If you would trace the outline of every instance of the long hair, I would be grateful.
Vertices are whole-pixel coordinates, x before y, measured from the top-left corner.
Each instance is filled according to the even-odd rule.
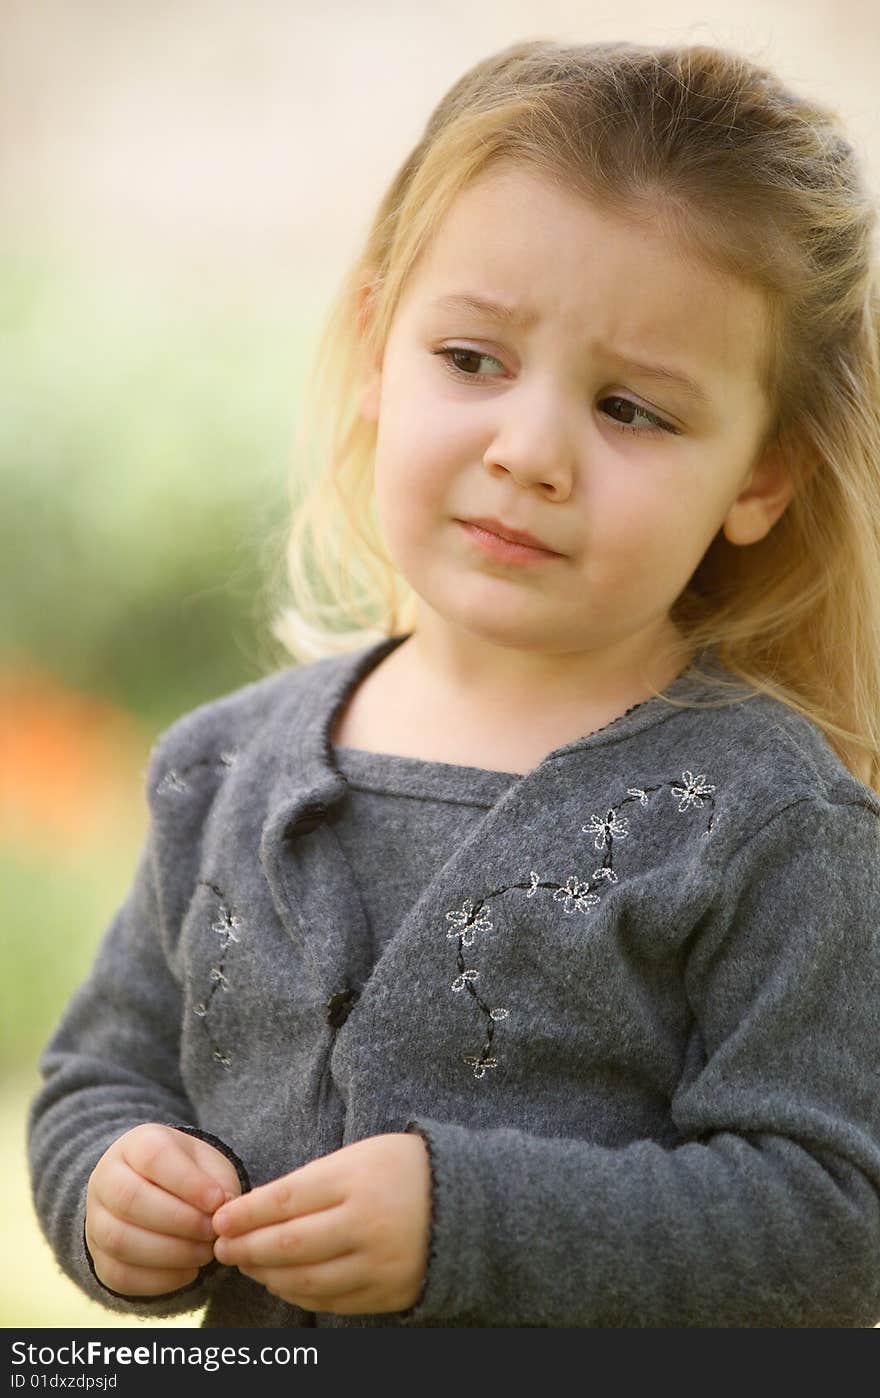
[[[651,47],[622,42],[574,45],[532,39],[514,44],[474,65],[443,97],[382,199],[359,255],[341,282],[313,360],[296,437],[291,524],[286,550],[286,596],[276,598],[271,633],[298,662],[338,653],[414,629],[418,599],[389,559],[377,523],[371,488],[377,426],[360,416],[358,392],[368,363],[379,358],[408,276],[460,189],[499,162],[516,162],[620,216],[649,212],[662,229],[722,271],[763,292],[770,326],[763,377],[774,417],[763,444],[779,447],[796,480],[795,496],[765,538],[748,546],[732,545],[720,530],[671,611],[671,619],[694,653],[710,646],[750,694],[767,693],[813,721],[854,776],[880,793],[880,298],[875,238],[877,214],[859,161],[834,111],[789,91],[771,71],[736,53],[707,46]]]

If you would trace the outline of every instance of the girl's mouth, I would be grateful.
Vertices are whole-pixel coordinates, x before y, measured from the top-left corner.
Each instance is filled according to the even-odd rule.
[[[467,535],[479,549],[489,556],[502,561],[517,564],[536,564],[562,558],[563,555],[544,549],[505,539],[480,526],[463,521],[458,521]]]

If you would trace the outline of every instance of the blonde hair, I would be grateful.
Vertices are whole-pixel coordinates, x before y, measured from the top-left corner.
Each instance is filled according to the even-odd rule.
[[[754,693],[770,694],[815,723],[853,775],[880,793],[880,298],[874,240],[877,216],[857,158],[832,110],[790,92],[773,73],[738,54],[706,46],[649,47],[627,43],[568,45],[532,40],[516,43],[476,64],[445,94],[382,200],[361,252],[341,284],[316,351],[299,426],[293,511],[286,551],[288,597],[277,605],[270,631],[298,662],[336,654],[414,629],[417,599],[388,556],[377,525],[371,490],[377,426],[359,414],[359,390],[367,365],[380,356],[406,280],[456,195],[474,177],[503,161],[528,167],[611,212],[662,217],[664,230],[716,267],[764,293],[769,328],[764,384],[775,415],[762,445],[777,444],[795,477],[795,495],[766,538],[747,546],[732,545],[719,531],[670,614],[694,654],[707,646]]]

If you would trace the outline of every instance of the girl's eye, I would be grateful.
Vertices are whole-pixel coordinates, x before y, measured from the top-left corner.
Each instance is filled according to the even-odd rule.
[[[455,346],[449,346],[432,352],[442,358],[447,368],[453,375],[481,380],[489,376],[472,372],[468,369],[461,368],[457,361],[458,358],[467,359],[478,362],[482,360],[490,361],[500,366],[499,361],[492,356],[465,347]]]
[[[611,404],[616,406],[617,411],[623,410],[629,416],[623,421],[619,421],[615,418],[616,425],[625,431],[636,432],[643,432],[647,431],[649,435],[661,430],[674,435],[680,435],[680,430],[631,400],[620,396],[611,396],[602,400],[600,406]],[[632,425],[634,417],[640,417],[646,420],[651,426],[647,429]]]
[[[623,413],[623,419],[612,417],[615,424],[623,431],[638,433],[642,435],[655,435],[660,431],[679,436],[681,430],[626,397],[614,395],[601,400],[600,406],[613,405],[614,411]],[[490,355],[463,346],[447,346],[431,352],[440,356],[448,370],[455,377],[481,381],[496,377],[461,367],[459,360],[475,362],[489,361],[503,368],[498,360]],[[641,418],[647,426],[634,425],[635,418]]]

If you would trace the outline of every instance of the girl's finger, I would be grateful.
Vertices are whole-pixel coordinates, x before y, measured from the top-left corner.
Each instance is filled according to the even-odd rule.
[[[184,1147],[182,1139],[172,1129],[144,1127],[143,1132],[133,1132],[123,1139],[122,1157],[136,1173],[203,1212],[212,1213],[224,1200],[225,1190],[199,1166]]]
[[[209,1214],[196,1208],[137,1174],[121,1157],[114,1162],[102,1185],[101,1200],[111,1214],[153,1232],[195,1241],[212,1241],[215,1235]]]
[[[212,1260],[213,1248],[210,1242],[197,1242],[150,1231],[113,1216],[97,1199],[88,1214],[86,1241],[92,1254],[97,1250],[122,1263],[142,1267],[168,1269],[197,1268]]]
[[[93,1258],[99,1279],[105,1286],[126,1296],[157,1296],[176,1290],[193,1282],[198,1274],[198,1269],[161,1269],[136,1267],[99,1255]]]
[[[331,1304],[350,1293],[367,1292],[369,1279],[364,1273],[363,1255],[350,1254],[324,1263],[294,1267],[247,1267],[240,1270],[275,1294],[304,1308],[313,1310],[332,1309]]]
[[[241,1192],[241,1182],[236,1168],[229,1159],[209,1143],[201,1140],[197,1137],[185,1135],[183,1139],[182,1146],[210,1178],[222,1188],[226,1197],[238,1197]]]
[[[345,1209],[337,1207],[271,1224],[240,1235],[219,1237],[214,1245],[214,1255],[222,1262],[237,1266],[285,1267],[325,1263],[354,1252],[354,1243],[350,1219]]]
[[[303,1215],[330,1209],[344,1202],[345,1190],[335,1172],[328,1170],[321,1158],[289,1174],[276,1179],[226,1203],[214,1216],[214,1226],[218,1234],[235,1236]]]

